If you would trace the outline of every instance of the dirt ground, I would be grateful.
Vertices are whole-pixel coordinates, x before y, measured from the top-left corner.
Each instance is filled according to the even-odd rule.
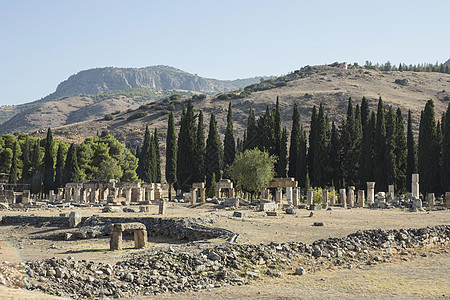
[[[303,276],[294,276],[287,270],[281,278],[264,278],[249,285],[241,286],[231,286],[208,291],[190,292],[176,295],[172,294],[158,295],[158,299],[173,299],[177,298],[190,299],[234,299],[238,298],[265,299],[280,299],[345,298],[351,299],[368,298],[383,299],[387,298],[406,299],[450,298],[448,286],[450,279],[450,247],[446,249],[435,249],[424,257],[419,255],[409,258],[408,261],[398,260],[391,263],[365,267],[361,269],[326,270]],[[193,208],[186,204],[169,203],[166,217],[181,217],[212,216],[213,223],[206,226],[225,228],[240,234],[239,243],[262,243],[295,241],[310,243],[321,238],[342,237],[361,229],[372,229],[415,228],[438,225],[450,224],[450,210],[413,213],[399,209],[381,210],[334,208],[330,211],[326,210],[315,211],[313,216],[309,217],[310,211],[298,210],[297,215],[287,215],[280,211],[277,217],[270,217],[244,210],[249,213],[249,217],[241,218],[232,217],[234,211],[227,211],[210,204],[199,205]],[[133,249],[134,243],[131,236],[124,241],[124,250],[110,252],[108,237],[95,239],[72,241],[55,241],[32,238],[38,235],[53,233],[65,229],[50,227],[35,227],[24,225],[0,226],[0,261],[19,262],[54,257],[65,258],[70,256],[78,260],[83,259],[113,263],[131,253],[142,251]],[[186,243],[169,239],[149,237],[150,249],[157,247],[189,247],[194,250],[198,245],[212,244],[224,241],[219,239]],[[148,213],[101,213],[101,208],[96,207],[77,209],[85,216],[95,215],[110,216],[141,216],[158,217],[157,212],[158,208],[155,204]],[[50,210],[1,211],[0,216],[9,215],[24,215],[57,216],[62,213],[69,213],[74,208],[54,208]],[[24,293],[23,299],[39,299],[40,295],[35,293],[28,296],[27,292],[12,289],[0,288],[0,299],[19,299],[23,297],[13,293]],[[324,222],[324,227],[312,226],[314,222]]]

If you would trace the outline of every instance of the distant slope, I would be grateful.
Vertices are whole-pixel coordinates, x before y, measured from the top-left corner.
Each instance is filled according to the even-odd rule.
[[[152,66],[143,68],[119,68],[109,67],[84,70],[70,77],[58,85],[55,92],[37,101],[21,105],[0,107],[0,124],[4,123],[21,112],[29,109],[38,104],[56,100],[77,95],[94,95],[111,91],[123,90],[137,88],[150,88],[156,90],[183,90],[208,93],[214,93],[235,90],[253,83],[259,82],[261,77],[232,80],[221,80],[205,78],[168,66]],[[4,133],[4,129],[0,129]]]
[[[449,65],[450,67],[450,59],[448,60],[443,64]]]

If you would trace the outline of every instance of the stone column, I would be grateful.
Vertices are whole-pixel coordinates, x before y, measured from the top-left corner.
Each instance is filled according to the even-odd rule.
[[[87,202],[88,194],[88,189],[84,188],[83,188],[81,200],[80,202],[85,203]]]
[[[269,189],[265,188],[267,189],[264,189],[264,193],[263,194],[264,199],[268,200],[269,198]]]
[[[419,174],[412,174],[412,180],[411,187],[412,195],[413,199],[419,199]]]
[[[322,190],[322,207],[325,209],[329,208],[328,207],[328,194],[329,194],[328,190],[324,190],[326,189]]]
[[[312,205],[313,203],[314,191],[307,191],[307,205],[308,207]]]
[[[435,194],[433,193],[428,193],[427,196],[428,207],[430,208],[434,208],[435,204]]]
[[[192,204],[196,203],[197,197],[196,193],[196,189],[192,188],[191,189],[191,195],[190,204]]]
[[[139,202],[142,202],[142,197],[143,193],[142,188],[138,187],[137,190],[137,200],[135,201]]]
[[[54,200],[54,192],[55,191],[51,190],[49,192],[48,200],[51,202],[55,201]]]
[[[235,196],[235,189],[234,188],[230,188],[229,191],[229,198],[234,198]]]
[[[340,189],[339,194],[340,198],[340,202],[343,208],[347,208],[346,194],[346,190],[344,189]]]
[[[292,202],[293,206],[298,206],[299,195],[300,193],[300,188],[294,188],[292,191]]]
[[[373,204],[375,200],[375,196],[374,192],[375,182],[367,182],[367,203],[369,206]]]
[[[215,197],[217,198],[221,198],[221,194],[220,196],[221,192],[221,189],[219,188],[217,188],[215,193]]]
[[[205,193],[206,189],[204,188],[200,188],[200,195],[201,203],[205,203],[206,201],[206,191]]]
[[[332,187],[329,187],[330,197],[330,205],[335,205],[336,201],[335,187],[334,186],[330,186]]]
[[[113,231],[112,236],[110,242],[110,250],[122,250],[122,231]]]
[[[94,203],[98,203],[99,201],[100,190],[99,189],[95,189],[94,194],[93,192],[94,196],[93,198],[94,202],[93,200]]]
[[[357,198],[358,207],[364,207],[365,203],[365,191],[363,190],[358,190],[358,200]]]
[[[445,207],[450,208],[450,192],[446,192],[445,195]]]
[[[163,200],[160,200],[159,207],[159,213],[160,215],[164,215],[166,211],[167,202]]]
[[[141,248],[145,248],[147,244],[147,231],[145,230],[134,230],[134,234],[135,248],[139,249]]]
[[[355,192],[355,186],[349,186],[348,189],[348,197],[347,202],[348,200],[348,205],[350,208],[354,207],[355,199],[355,195],[354,190]]]
[[[154,201],[154,192],[153,188],[147,187],[146,191],[147,193],[147,197],[146,201]]]
[[[73,198],[76,203],[79,203],[81,200],[81,188],[77,187],[74,190],[74,196]]]
[[[65,193],[64,198],[66,202],[71,201],[72,199],[72,188],[65,188]]]
[[[125,187],[126,201],[129,204],[131,202],[132,194],[132,189],[128,187],[126,189]]]
[[[286,187],[286,199],[288,203],[288,204],[292,204],[292,194],[293,188],[291,187]]]
[[[275,202],[277,203],[281,203],[282,201],[282,188],[276,188],[275,198]]]

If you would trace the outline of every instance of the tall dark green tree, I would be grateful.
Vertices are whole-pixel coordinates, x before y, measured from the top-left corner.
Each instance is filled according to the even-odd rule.
[[[359,170],[361,135],[357,121],[353,109],[352,99],[349,97],[347,112],[347,117],[341,128],[340,141],[342,149],[342,163],[343,173],[345,181],[348,185],[359,185]]]
[[[146,126],[143,143],[139,155],[140,153],[139,159],[137,173],[141,180],[148,183],[152,182],[153,178],[152,159],[152,137],[147,124]]]
[[[396,147],[395,142],[395,137],[396,133],[395,129],[395,115],[392,106],[390,106],[386,115],[385,123],[386,125],[386,152],[385,156],[386,172],[385,174],[387,183],[390,184],[394,184],[396,176],[396,169],[395,148]]]
[[[47,135],[45,142],[45,146],[43,162],[43,192],[47,194],[51,190],[55,189],[54,181],[54,177],[55,173],[54,170],[54,142],[52,134],[51,128],[48,128]]]
[[[342,151],[342,147],[340,145],[340,138],[338,130],[333,120],[332,124],[330,142],[330,156],[331,178],[331,184],[338,188],[339,188],[341,183],[343,179],[343,174],[341,162]]]
[[[244,150],[248,150],[253,149],[258,146],[258,129],[256,121],[255,113],[252,107],[250,107],[250,110],[248,118],[247,125],[246,136],[244,140]]]
[[[233,122],[232,105],[230,101],[229,105],[227,117],[227,125],[225,133],[224,141],[223,146],[224,144],[223,166],[225,171],[232,163],[236,155],[236,145],[234,137],[233,128]]]
[[[314,140],[314,148],[313,146],[315,152],[314,156],[313,177],[315,181],[315,186],[325,187],[327,184],[331,183],[331,170],[329,152],[330,154],[330,138],[328,135],[328,126],[323,104],[321,103],[319,107],[319,112],[316,121],[316,125],[315,132],[316,136]]]
[[[153,137],[152,139],[153,143],[153,147],[154,157],[152,158],[153,170],[153,182],[157,183],[161,183],[162,176],[161,173],[161,160],[160,153],[159,140],[157,130],[157,128],[155,128]]]
[[[412,174],[416,174],[418,172],[417,167],[417,148],[412,129],[412,125],[411,110],[408,111],[407,130],[407,166],[406,177],[407,191],[411,192],[411,190]]]
[[[282,150],[282,136],[281,115],[281,111],[279,105],[279,97],[277,96],[275,109],[273,113],[273,131],[274,135],[273,136],[274,138],[273,143],[274,153],[278,158],[277,162],[275,164],[276,177],[285,177],[281,175],[287,171],[283,170],[283,166],[278,165],[281,163],[284,164],[284,161],[279,161],[281,160]]]
[[[441,174],[442,178],[442,188],[444,193],[450,191],[450,102],[446,112],[442,118],[443,131],[442,150],[442,166],[441,170],[442,170]]]
[[[30,160],[31,152],[30,154],[31,148],[31,140],[27,135],[22,151],[22,165],[23,163],[22,170],[22,183],[26,184],[30,184],[31,172],[31,158]]]
[[[77,156],[77,150],[74,144],[72,143],[69,148],[64,165],[63,178],[63,185],[73,182],[80,182],[81,180],[80,168],[79,168]]]
[[[196,182],[203,182],[205,179],[205,158],[206,150],[205,137],[204,118],[203,113],[201,110],[198,118],[198,122],[196,138],[196,152],[195,161],[196,159],[195,169],[194,173],[196,178]]]
[[[440,177],[439,160],[440,146],[438,142],[438,135],[436,131],[436,125],[434,108],[434,104],[432,100],[428,100],[423,111],[419,131],[418,156],[418,168],[420,176],[420,189],[424,195],[428,192],[438,192],[440,185]]]
[[[389,184],[386,179],[387,168],[385,159],[386,151],[386,131],[384,111],[383,103],[381,97],[379,99],[376,120],[377,121],[376,125],[374,155],[374,175],[376,183],[375,189],[379,191],[387,190]]]
[[[221,177],[220,171],[221,171],[220,167],[221,155],[221,146],[219,136],[217,129],[217,123],[214,114],[211,114],[208,137],[207,139],[206,146],[205,166],[206,170],[206,182],[207,188],[210,188],[213,183],[212,178],[213,180],[213,173],[215,176],[215,180],[219,180]]]
[[[298,181],[300,180],[298,172],[298,158],[300,147],[301,124],[299,108],[297,103],[295,103],[292,118],[293,124],[292,122],[292,127],[290,140],[289,157],[289,164],[288,177],[294,177]]]
[[[273,115],[268,105],[266,109],[265,115],[258,118],[258,133],[259,149],[264,152],[265,151],[272,155],[274,154],[274,122]]]
[[[62,144],[59,144],[57,152],[56,160],[55,175],[55,187],[58,188],[64,187],[64,182],[63,177],[65,160],[64,157],[64,150]]]
[[[189,100],[187,108],[185,112],[182,116],[179,137],[178,136],[177,179],[178,184],[184,191],[188,191],[195,179],[193,172],[195,169],[194,164],[196,163],[194,160],[196,148],[196,118],[194,112],[194,108],[191,100]]]
[[[316,106],[313,106],[310,125],[309,141],[308,158],[308,172],[310,183],[312,186],[316,186],[316,182],[314,177],[315,173],[314,171],[315,161],[316,152],[315,149],[317,137],[317,110]]]
[[[32,172],[31,185],[31,191],[33,194],[37,194],[42,192],[42,183],[41,156],[40,141],[41,140],[37,139],[34,145],[31,158],[31,168]]]
[[[18,180],[18,143],[15,141],[14,140],[12,151],[13,153],[11,162],[11,166],[9,174],[10,174],[9,179],[9,183],[12,184],[17,184]]]
[[[280,155],[277,164],[277,169],[278,167],[277,173],[278,177],[282,177],[282,178],[286,177],[287,173],[288,158],[287,147],[287,139],[288,139],[287,135],[287,131],[286,127],[283,127],[281,138],[280,149]]]
[[[406,185],[407,163],[407,144],[404,127],[404,123],[401,109],[399,107],[396,112],[395,123],[395,132],[394,139],[395,149],[394,147],[395,165],[396,168],[395,173],[395,181],[396,191],[401,194],[406,193]]]
[[[308,167],[307,144],[306,132],[305,131],[302,124],[301,123],[300,130],[300,136],[299,149],[297,157],[297,174],[296,178],[298,178],[300,187],[305,188],[307,180]],[[309,183],[309,179],[308,177],[308,181]]]
[[[166,158],[165,175],[167,182],[169,185],[169,201],[171,201],[171,195],[172,185],[176,182],[177,152],[177,144],[175,128],[174,117],[172,110],[169,114],[168,125],[167,137],[166,142]]]

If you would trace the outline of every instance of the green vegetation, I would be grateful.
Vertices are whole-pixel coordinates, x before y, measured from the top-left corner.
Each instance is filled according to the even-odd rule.
[[[169,185],[169,202],[171,199],[171,195],[172,185],[176,182],[177,152],[177,145],[174,118],[173,112],[169,112],[168,126],[166,144],[166,165],[165,176],[167,181]]]
[[[127,118],[127,121],[135,120],[136,119],[146,117],[148,114],[148,112],[140,111],[136,113],[135,113]]]

